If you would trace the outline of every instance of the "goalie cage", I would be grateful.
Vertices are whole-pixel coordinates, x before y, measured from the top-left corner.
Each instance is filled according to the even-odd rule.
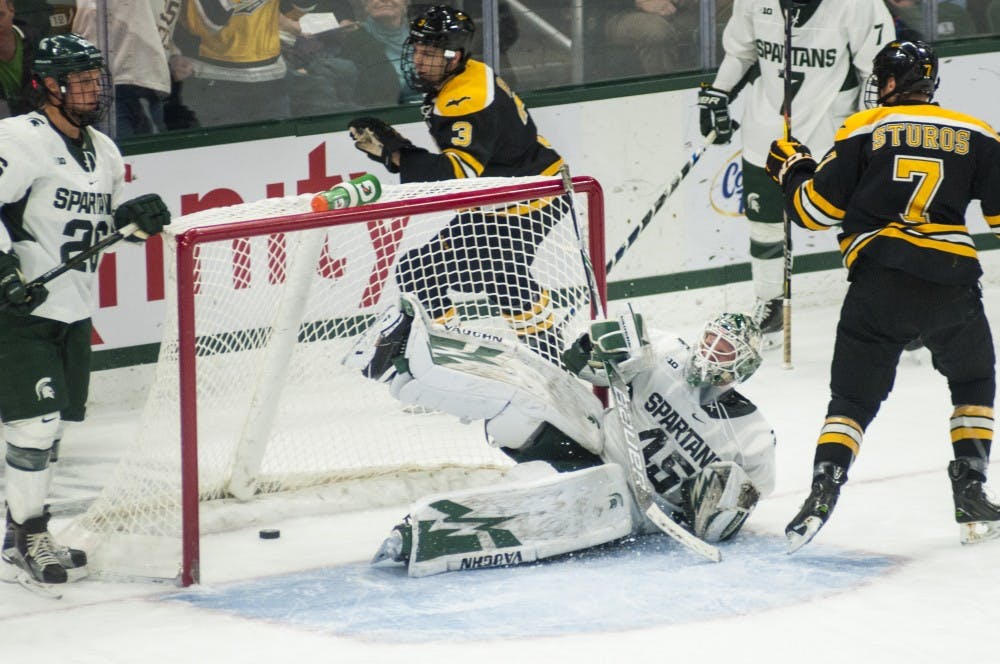
[[[94,574],[117,579],[171,579],[184,586],[200,582],[200,534],[229,531],[283,518],[404,504],[429,492],[492,481],[513,464],[485,442],[480,428],[465,426],[443,413],[409,413],[389,395],[389,389],[340,364],[353,342],[400,293],[394,277],[397,259],[410,249],[427,244],[457,213],[483,215],[566,194],[564,179],[536,178],[488,178],[385,186],[380,200],[367,206],[317,213],[310,212],[311,195],[270,199],[186,215],[174,221],[165,233],[167,305],[159,358],[137,434],[98,498],[61,533],[61,540],[87,550]],[[604,298],[603,193],[593,177],[573,177],[573,213],[555,218],[531,265],[531,274],[549,295],[563,342],[573,341],[594,315],[592,292]],[[451,294],[461,323],[513,339],[517,337],[491,301],[469,283]]]

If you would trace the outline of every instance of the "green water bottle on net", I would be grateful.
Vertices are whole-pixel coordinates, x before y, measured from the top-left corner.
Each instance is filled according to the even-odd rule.
[[[347,208],[371,203],[377,201],[381,195],[381,184],[375,176],[370,174],[366,174],[341,183],[326,191],[316,194],[313,198],[311,204],[313,211],[318,212]]]

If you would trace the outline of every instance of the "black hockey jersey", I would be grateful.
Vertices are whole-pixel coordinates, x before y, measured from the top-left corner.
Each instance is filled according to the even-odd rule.
[[[431,135],[441,151],[438,155],[419,148],[404,148],[400,154],[400,182],[428,181],[475,177],[506,177],[556,174],[563,163],[562,157],[538,134],[535,125],[522,101],[492,69],[482,62],[469,59],[464,70],[447,81],[438,92],[427,96],[422,110]]]
[[[806,229],[823,230],[839,224],[843,228],[838,238],[845,265],[849,268],[860,256],[938,284],[974,283],[982,274],[974,242],[965,223],[965,212],[971,200],[980,199],[983,214],[992,231],[1000,237],[1000,137],[988,124],[973,117],[932,104],[924,103],[879,107],[851,115],[837,133],[834,147],[821,161],[812,179],[802,182],[787,199],[786,208],[793,221]]]

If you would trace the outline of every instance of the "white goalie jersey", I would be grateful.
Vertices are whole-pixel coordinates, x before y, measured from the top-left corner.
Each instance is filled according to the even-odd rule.
[[[498,565],[522,562],[592,546],[634,533],[656,531],[633,499],[626,479],[627,457],[620,421],[614,409],[605,409],[590,384],[545,360],[524,346],[476,331],[432,324],[413,301],[414,319],[389,314],[376,346],[388,347],[385,339],[395,336],[402,355],[396,355],[390,392],[403,403],[443,411],[467,421],[484,420],[488,440],[520,461],[530,449],[532,460],[556,461],[545,455],[568,445],[582,449],[590,467],[556,475],[551,469],[539,476],[538,463],[521,463],[506,484],[428,497],[411,506],[410,518],[421,528],[405,528],[418,555],[408,559],[410,574],[415,576],[488,563]],[[665,336],[653,345],[646,345],[618,365],[632,392],[632,420],[638,432],[649,478],[660,505],[698,535],[713,541],[725,540],[738,530],[760,497],[772,492],[774,481],[774,436],[769,424],[753,404],[732,389],[691,387],[683,375],[688,347],[677,337]],[[428,537],[460,513],[486,519],[509,513],[511,526],[502,539],[519,544],[500,548],[482,531],[469,550],[449,548],[445,537]],[[703,503],[691,497],[699,478],[710,478],[714,495]],[[357,349],[344,363],[362,368],[372,355]],[[602,384],[603,373],[585,370],[595,384]],[[502,549],[513,558],[475,553]]]
[[[640,355],[622,367],[631,390],[632,420],[638,434],[646,462],[647,475],[662,507],[683,513],[687,507],[681,487],[714,462],[733,462],[745,472],[761,497],[769,494],[774,488],[774,435],[770,425],[754,404],[733,389],[724,391],[713,387],[693,388],[687,384],[684,369],[689,349],[680,338],[662,334],[652,345],[642,347]],[[615,425],[613,412],[605,415],[603,459],[624,465],[627,455],[621,427]]]
[[[894,22],[882,0],[816,0],[805,7],[792,9],[802,17],[792,29],[792,126],[794,136],[821,155],[832,145],[835,132],[845,118],[860,109],[861,92],[870,73],[873,58],[880,49],[895,38]],[[744,156],[751,163],[764,166],[771,141],[783,134],[782,102],[784,98],[784,15],[781,0],[735,0],[732,16],[723,33],[725,55],[713,84],[715,88],[731,91],[755,62],[760,64],[760,76],[745,93],[745,105],[741,120]]]

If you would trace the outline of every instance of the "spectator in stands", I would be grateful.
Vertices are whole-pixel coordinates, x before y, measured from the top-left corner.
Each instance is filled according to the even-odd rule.
[[[399,102],[403,103],[421,100],[422,95],[412,90],[407,86],[400,66],[403,44],[408,36],[407,0],[363,0],[364,17],[360,23],[363,30],[382,47],[386,57],[394,68],[400,88]]]
[[[107,19],[108,58],[114,87],[115,123],[113,135],[117,141],[139,135],[161,133],[167,130],[164,121],[164,102],[172,89],[166,51],[160,37],[152,7],[149,2],[129,0],[106,0],[106,12],[99,12],[96,0],[77,0],[77,10],[73,22],[73,31],[93,43],[98,43],[99,21]]]
[[[904,41],[920,41],[924,40],[921,29],[923,25],[922,14],[913,12],[912,8],[916,5],[917,0],[885,0],[885,4],[893,18],[896,31],[897,38]],[[917,20],[914,24],[909,23],[910,20]],[[918,6],[918,12],[923,12]]]
[[[293,69],[291,88],[293,115],[302,116],[329,113],[339,110],[386,106],[419,101],[423,96],[405,85],[400,66],[402,46],[408,35],[407,0],[363,0],[363,16],[358,20],[351,14],[336,12],[340,28],[312,35],[301,34],[296,40],[293,47],[286,52]]]
[[[37,35],[20,21],[15,21],[15,8],[12,0],[0,0],[0,118],[25,113],[33,109],[31,98],[31,65],[34,53],[34,46],[37,42]]]
[[[185,102],[194,111],[202,127],[286,119],[291,115],[286,79],[287,66],[282,56],[279,32],[279,15],[283,13],[294,21],[314,8],[307,0],[291,0],[288,11],[282,12],[282,0],[189,0],[182,11],[185,28],[199,40],[197,54],[186,63],[176,60],[170,62],[176,76],[184,81]]]
[[[937,24],[934,34],[929,37],[933,41],[961,38],[975,35],[977,31],[974,23],[970,15],[963,6],[949,0],[943,0],[937,3]],[[910,32],[903,34],[896,33],[900,39],[908,39],[919,38],[920,33],[925,31],[923,0],[886,0],[887,5],[897,23],[901,21]]]
[[[698,63],[697,34],[699,23],[699,3],[692,0],[616,0],[609,5],[616,5],[606,20],[605,32],[608,43],[612,48],[610,56],[616,60],[611,73],[620,74],[662,74],[696,67]],[[628,54],[624,57],[617,54],[622,51]]]

